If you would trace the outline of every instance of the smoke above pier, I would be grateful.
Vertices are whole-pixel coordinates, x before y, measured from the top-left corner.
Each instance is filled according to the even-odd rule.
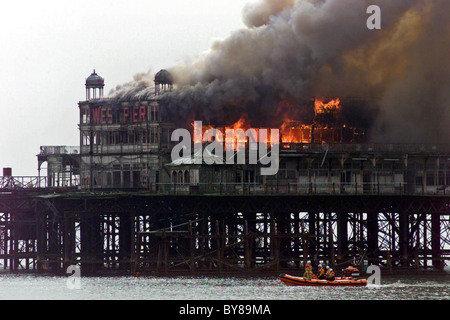
[[[242,13],[246,28],[236,31],[226,38],[215,42],[209,50],[194,60],[166,68],[173,76],[175,87],[173,91],[165,94],[160,100],[167,117],[189,125],[194,119],[210,123],[233,123],[244,116],[255,126],[280,126],[288,113],[290,118],[307,122],[313,112],[312,98],[341,98],[343,105],[342,113],[347,123],[365,128],[372,142],[447,142],[450,135],[450,109],[447,105],[450,100],[450,67],[449,58],[450,22],[448,15],[450,4],[448,0],[269,0],[261,0],[247,4]],[[110,95],[118,99],[142,99],[154,93],[152,76],[148,72],[136,76],[133,81],[117,87]],[[366,24],[368,17],[367,8],[374,4],[381,8],[381,30],[369,30]]]

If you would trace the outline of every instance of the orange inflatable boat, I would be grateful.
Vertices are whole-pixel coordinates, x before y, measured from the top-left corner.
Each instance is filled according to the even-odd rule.
[[[280,274],[279,279],[285,284],[291,286],[367,286],[367,279],[357,279],[350,277],[337,277],[332,281],[321,279],[314,278],[310,280],[305,279],[302,277],[298,277],[286,274]]]

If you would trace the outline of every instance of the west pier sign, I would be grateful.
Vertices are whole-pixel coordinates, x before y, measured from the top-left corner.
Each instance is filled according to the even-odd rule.
[[[90,117],[93,125],[112,124],[138,123],[147,121],[147,106],[142,105],[136,106],[91,106],[90,111]]]

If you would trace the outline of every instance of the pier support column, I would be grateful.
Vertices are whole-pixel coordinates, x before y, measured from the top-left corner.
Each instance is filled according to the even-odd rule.
[[[64,214],[64,231],[63,235],[64,253],[63,271],[65,272],[69,266],[73,264],[75,259],[74,260],[75,244],[75,226],[74,219],[72,214]]]
[[[337,214],[337,237],[338,241],[337,245],[338,255],[338,264],[343,262],[348,254],[348,213],[344,212],[340,212],[338,213]]]
[[[401,264],[404,267],[408,267],[409,263],[408,262],[408,253],[409,239],[408,235],[409,227],[408,214],[405,212],[400,212],[399,215],[399,251],[400,256]]]
[[[309,228],[309,234],[310,238],[308,250],[308,257],[304,257],[304,260],[311,260],[312,262],[312,259],[316,253],[316,247],[315,242],[317,241],[316,234],[316,215],[318,215],[314,212],[309,212],[308,220]]]
[[[195,271],[195,236],[196,232],[194,223],[191,221],[189,221],[189,251],[190,259],[189,266],[191,273],[194,273]]]
[[[367,235],[368,257],[368,261],[369,265],[378,263],[378,212],[368,212],[367,215]]]
[[[272,262],[273,260],[274,264],[274,270],[278,272],[280,268],[280,263],[279,265],[280,257],[280,250],[279,252],[280,244],[280,239],[277,235],[277,223],[273,220],[272,220],[270,228],[270,257]]]
[[[10,244],[11,255],[10,264],[11,268],[10,266],[12,272],[17,272],[18,270],[19,263],[18,254],[18,237],[17,222],[12,218],[13,214],[15,216],[14,212],[11,215],[11,219],[12,226],[10,230],[11,234],[12,232],[12,236],[10,239],[11,243]]]
[[[249,221],[245,220],[244,229],[244,259],[245,267],[249,270],[251,269],[252,261],[252,244],[251,242],[249,229],[248,222]]]
[[[224,267],[223,261],[224,257],[224,249],[225,245],[224,236],[223,231],[224,233],[224,229],[223,227],[217,219],[215,222],[215,229],[216,243],[215,243],[217,255],[216,258],[217,258],[218,268],[219,272],[222,272]]]
[[[100,229],[100,219],[98,215],[94,214],[87,214],[81,218],[81,269],[82,273],[91,274],[95,273],[99,269],[103,262],[102,255],[103,257],[103,238]]]
[[[277,248],[278,250],[279,263],[281,268],[286,268],[288,264],[288,261],[290,257],[289,253],[290,249],[290,238],[284,236],[278,238]],[[278,234],[281,234],[285,235],[290,233],[289,226],[289,222],[288,222],[284,213],[277,213],[276,216],[278,216],[277,223],[277,230]]]
[[[333,269],[337,268],[336,267],[336,254],[335,250],[334,241],[333,237],[334,237],[332,218],[332,213],[328,214],[328,239],[331,264]],[[318,261],[315,262],[318,263]]]
[[[250,269],[255,266],[256,258],[256,240],[254,236],[252,236],[256,231],[257,233],[256,226],[256,213],[251,212],[247,212],[244,214],[245,220],[245,226],[244,224],[245,236],[245,265]]]
[[[126,212],[119,213],[119,270],[124,271],[128,270],[130,268],[131,250],[131,241],[132,231],[132,225],[131,220],[130,213]]]
[[[37,255],[37,264],[36,268],[38,273],[41,273],[45,271],[44,254],[46,250],[46,247],[44,231],[44,218],[40,211],[39,212],[36,208],[35,211],[36,226],[37,244],[37,249],[36,247]]]
[[[439,213],[433,213],[431,216],[431,226],[432,232],[431,239],[432,261],[432,265],[437,269],[442,269],[443,265],[441,261],[441,250],[440,246],[441,232],[440,217]]]

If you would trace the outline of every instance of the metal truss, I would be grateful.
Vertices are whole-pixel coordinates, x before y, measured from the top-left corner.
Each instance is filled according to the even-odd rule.
[[[69,265],[80,264],[84,273],[115,272],[127,273],[146,272],[174,273],[179,272],[275,272],[301,268],[308,259],[314,263],[323,262],[337,268],[349,263],[356,263],[362,266],[373,263],[380,264],[387,270],[398,268],[443,268],[450,261],[450,216],[448,197],[412,196],[233,196],[207,195],[171,196],[131,194],[69,194],[38,196],[32,192],[0,196],[0,260],[5,268],[12,270],[36,270],[40,272],[63,273]]]

